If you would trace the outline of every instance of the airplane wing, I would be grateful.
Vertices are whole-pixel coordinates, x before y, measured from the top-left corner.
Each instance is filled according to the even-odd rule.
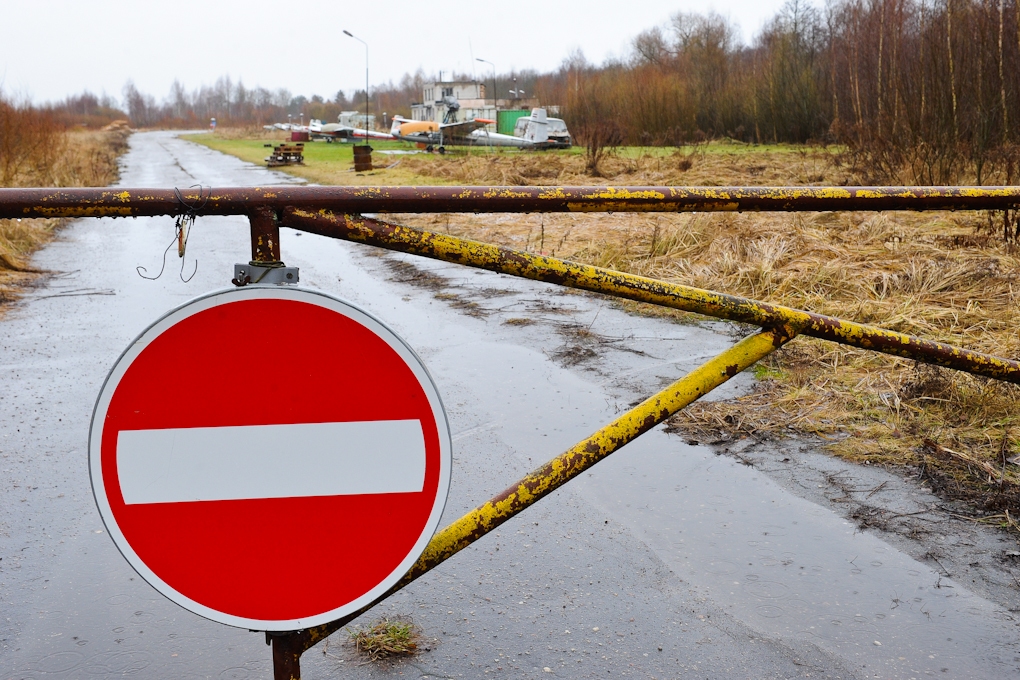
[[[423,145],[427,147],[438,145],[441,150],[444,145],[478,145],[479,141],[473,137],[477,134],[485,134],[485,126],[495,122],[491,120],[478,118],[465,121],[438,125],[429,121],[411,121],[401,118],[395,119],[391,132],[394,138]]]
[[[444,124],[440,125],[440,131],[443,137],[454,141],[464,139],[471,133],[476,130],[483,128],[488,124],[492,124],[496,121],[476,118],[466,121]]]
[[[368,130],[367,133],[364,129],[358,128],[354,128],[354,136],[363,138],[383,140],[392,140],[396,138],[392,134],[384,132],[380,132],[375,130]]]
[[[317,134],[323,137],[330,137],[338,139],[372,139],[391,140],[395,138],[388,133],[371,130],[366,131],[364,128],[359,128],[338,124],[326,124],[321,126]]]

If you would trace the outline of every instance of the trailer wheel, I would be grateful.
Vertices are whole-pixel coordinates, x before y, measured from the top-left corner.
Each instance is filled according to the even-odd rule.
[[[446,151],[444,146],[437,147],[440,154],[445,154]]]

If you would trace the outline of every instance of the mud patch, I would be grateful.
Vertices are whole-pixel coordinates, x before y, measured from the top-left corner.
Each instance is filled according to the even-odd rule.
[[[1005,447],[1003,447],[1001,469],[996,469],[987,462],[942,446],[932,440],[926,440],[917,452],[919,475],[936,493],[950,499],[964,501],[980,511],[997,513],[984,519],[999,519],[1008,528],[1020,531],[1017,521],[1020,507],[1020,488],[1008,475],[1010,464],[1005,458]]]
[[[443,290],[449,286],[447,279],[417,267],[409,262],[388,258],[384,261],[386,266],[394,275],[391,279],[396,282],[409,284],[415,287],[430,290]]]
[[[597,359],[600,355],[591,348],[574,345],[567,345],[555,351],[552,356],[564,366],[574,366]]]
[[[478,289],[475,293],[484,298],[490,299],[491,298],[511,296],[516,295],[516,291],[490,287]]]
[[[543,299],[531,299],[525,301],[527,305],[527,311],[532,312],[537,312],[564,315],[572,314],[575,310],[565,307],[553,304]]]
[[[929,533],[929,529],[921,524],[925,520],[919,516],[928,514],[931,510],[923,510],[911,513],[894,513],[887,509],[861,503],[848,513],[848,517],[856,522],[857,526],[861,529],[874,529],[885,532],[894,532],[915,540],[919,540]]]
[[[467,299],[461,294],[449,292],[436,293],[433,297],[438,300],[442,300],[448,302],[452,308],[459,310],[468,315],[478,318],[483,318],[488,316],[489,312],[477,303]]]
[[[453,284],[449,279],[419,267],[409,262],[389,257],[385,257],[384,262],[388,270],[393,274],[391,280],[398,283],[405,283],[423,290],[434,291],[433,298],[448,303],[452,308],[456,309],[469,316],[483,318],[489,315],[489,311],[476,302],[467,298],[468,292]],[[493,293],[482,297],[496,297]],[[499,289],[489,289],[495,291]]]
[[[600,349],[610,341],[591,331],[590,326],[584,326],[577,324],[560,324],[556,330],[566,341],[564,345],[553,352],[553,356],[562,366],[575,366],[600,358]]]

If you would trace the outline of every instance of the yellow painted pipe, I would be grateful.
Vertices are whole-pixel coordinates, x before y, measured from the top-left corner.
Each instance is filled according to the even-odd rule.
[[[441,530],[432,539],[419,559],[405,576],[384,598],[402,588],[597,463],[777,349],[794,337],[792,329],[761,331],[746,338],[638,405],[483,504]],[[306,649],[360,615],[367,608],[339,620],[305,631]]]
[[[288,207],[283,213],[283,224],[292,228],[493,271],[764,327],[789,326],[801,334],[955,369],[974,374],[1020,384],[1020,363],[943,343],[841,319],[740,297],[592,266],[361,217]]]

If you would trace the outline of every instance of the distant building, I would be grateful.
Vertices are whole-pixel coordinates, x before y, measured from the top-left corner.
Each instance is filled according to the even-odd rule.
[[[540,105],[537,98],[501,99],[495,102],[490,98],[486,99],[487,89],[485,83],[472,81],[440,81],[424,84],[422,92],[422,99],[420,103],[411,103],[411,119],[418,121],[433,121],[437,123],[452,122],[460,122],[477,118],[497,121],[499,110],[518,109],[527,111]],[[559,107],[548,107],[551,113],[558,112]],[[496,125],[490,125],[491,131],[496,132]],[[454,102],[460,108],[450,107]]]
[[[340,125],[361,128],[365,128],[366,118],[365,114],[357,111],[341,111],[337,121]],[[368,129],[375,130],[375,117],[373,113],[367,116],[368,124]]]
[[[433,121],[438,123],[457,122],[479,118],[496,120],[496,109],[492,100],[486,100],[486,87],[482,83],[467,81],[442,81],[440,82],[426,83],[423,88],[422,102],[411,104],[411,119],[419,121]],[[459,109],[451,112],[450,103],[456,101],[459,105]]]

